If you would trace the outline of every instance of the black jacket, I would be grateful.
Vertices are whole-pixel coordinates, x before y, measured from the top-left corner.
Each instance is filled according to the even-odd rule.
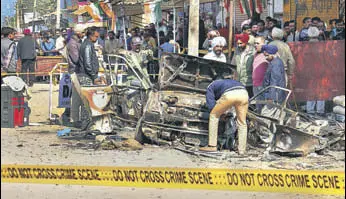
[[[79,65],[76,69],[76,73],[79,74],[85,74],[91,78],[93,80],[95,80],[98,76],[99,66],[98,57],[97,57],[94,45],[89,39],[85,39],[80,48],[79,59]]]
[[[27,35],[25,36],[19,40],[17,47],[17,52],[18,58],[22,60],[25,60],[30,59],[28,60],[36,59],[36,48],[37,48],[35,40],[31,37],[31,36]]]

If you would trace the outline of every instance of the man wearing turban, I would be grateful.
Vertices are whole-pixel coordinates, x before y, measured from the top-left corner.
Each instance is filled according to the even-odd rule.
[[[263,83],[264,88],[271,86],[275,86],[285,88],[286,83],[285,78],[284,65],[282,61],[278,56],[278,47],[271,45],[262,45],[262,50],[268,62],[268,66]],[[277,104],[282,104],[286,98],[286,94],[284,90],[275,88],[270,88],[265,91],[264,95],[264,99],[270,101]],[[267,104],[263,106],[261,111],[261,115],[269,117],[278,119],[279,120],[285,117],[285,113],[281,111],[281,109],[271,104]],[[272,140],[273,134],[270,134],[268,140]]]
[[[18,59],[21,60],[21,72],[24,73],[33,73],[35,72],[36,52],[36,48],[38,48],[34,39],[31,34],[31,31],[28,29],[24,29],[24,31],[23,32],[25,36],[19,40],[17,47],[17,51]],[[35,79],[35,75],[33,74],[29,74],[31,75],[24,74],[26,75],[22,75],[22,78],[30,87],[34,85],[33,84]],[[30,76],[29,77],[29,78],[26,77]]]
[[[279,58],[278,53],[278,49],[276,46],[272,45],[265,45],[263,46],[262,47],[262,51],[268,62],[268,66],[263,82],[263,87],[265,88],[271,86],[276,86],[284,88],[286,87],[286,82],[285,78],[284,65],[281,59]],[[286,96],[284,91],[274,88],[270,88],[265,94],[265,96],[264,96],[266,100],[272,100],[280,104],[284,101]]]
[[[320,30],[316,27],[312,27],[314,26],[310,27],[309,26],[308,32],[309,42],[318,42],[319,40]]]
[[[75,71],[78,66],[79,62],[79,53],[83,38],[85,33],[83,25],[79,24],[78,24],[73,28],[74,32],[71,38],[68,42],[67,47],[67,53],[68,57],[67,59],[69,66],[68,70],[71,75],[72,83],[72,88],[71,101],[70,118],[72,123],[73,121],[76,125],[81,120],[79,116],[80,116],[80,111],[79,111],[82,104],[81,98],[80,98],[76,89],[75,82],[76,81],[78,81],[76,76]]]
[[[280,29],[275,27],[272,30],[272,35],[273,41],[268,44],[273,45],[277,47],[278,49],[278,54],[283,62],[285,67],[285,72],[287,83],[286,87],[287,86],[291,87],[291,82],[293,77],[295,66],[296,64],[293,56],[289,46],[288,44],[282,41],[284,36],[284,32]]]
[[[315,108],[316,106],[316,111],[318,115],[323,116],[325,112],[325,101],[321,100],[316,100],[318,101],[312,100],[314,101],[307,101],[306,108],[306,112],[309,114],[315,114]],[[308,32],[309,42],[318,42],[319,40],[320,31],[319,30],[317,27],[309,27]]]
[[[221,37],[216,37],[212,40],[211,44],[212,48],[212,52],[210,52],[206,55],[203,57],[206,59],[213,60],[226,63],[227,61],[226,57],[223,52],[223,49],[226,45],[227,44],[225,38]]]
[[[236,80],[240,81],[243,85],[245,85],[250,97],[250,99],[253,95],[253,86],[252,75],[253,67],[252,69],[255,52],[256,52],[253,46],[249,45],[249,35],[247,34],[237,34],[236,36],[237,48],[231,62],[232,65],[236,66],[237,73],[236,78]]]

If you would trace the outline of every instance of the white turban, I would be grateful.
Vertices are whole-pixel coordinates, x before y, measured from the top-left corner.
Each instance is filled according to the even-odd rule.
[[[212,40],[211,44],[212,48],[213,48],[218,45],[223,46],[223,47],[227,45],[226,39],[223,37],[216,37]]]
[[[283,30],[282,30],[278,28],[274,27],[272,30],[272,38],[281,39],[279,40],[283,39],[284,35],[284,34]]]
[[[244,25],[250,25],[251,21],[251,19],[250,19],[243,21],[241,24],[241,29],[242,29]]]
[[[316,27],[310,27],[308,30],[308,37],[313,38],[317,38],[318,37],[320,33],[319,34],[319,29]]]
[[[83,25],[81,24],[76,24],[75,28],[74,26],[74,31],[76,32],[80,32],[80,33],[84,32],[84,28],[85,29]]]

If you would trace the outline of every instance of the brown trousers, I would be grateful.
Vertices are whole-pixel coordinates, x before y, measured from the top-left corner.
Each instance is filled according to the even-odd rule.
[[[246,117],[248,109],[248,103],[249,97],[247,91],[244,89],[238,89],[240,90],[235,90],[224,93],[220,99],[217,102],[210,114],[209,123],[209,146],[213,147],[217,146],[218,128],[219,120],[220,116],[233,107],[235,107],[237,119],[239,144],[238,150],[244,153],[246,149],[247,135],[247,130]]]

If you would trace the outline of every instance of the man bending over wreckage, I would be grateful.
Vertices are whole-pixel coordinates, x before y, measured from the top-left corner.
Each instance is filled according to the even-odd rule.
[[[233,107],[235,107],[237,119],[238,129],[238,138],[239,142],[238,147],[238,151],[240,155],[244,155],[246,151],[247,137],[247,130],[246,117],[248,109],[248,102],[249,98],[248,93],[244,85],[237,81],[229,79],[225,79],[221,80],[217,80],[213,82],[208,86],[206,95],[207,105],[209,109],[210,113],[209,120],[209,143],[207,147],[200,148],[201,151],[208,151],[210,152],[217,151],[217,141],[219,120],[220,116]]]

